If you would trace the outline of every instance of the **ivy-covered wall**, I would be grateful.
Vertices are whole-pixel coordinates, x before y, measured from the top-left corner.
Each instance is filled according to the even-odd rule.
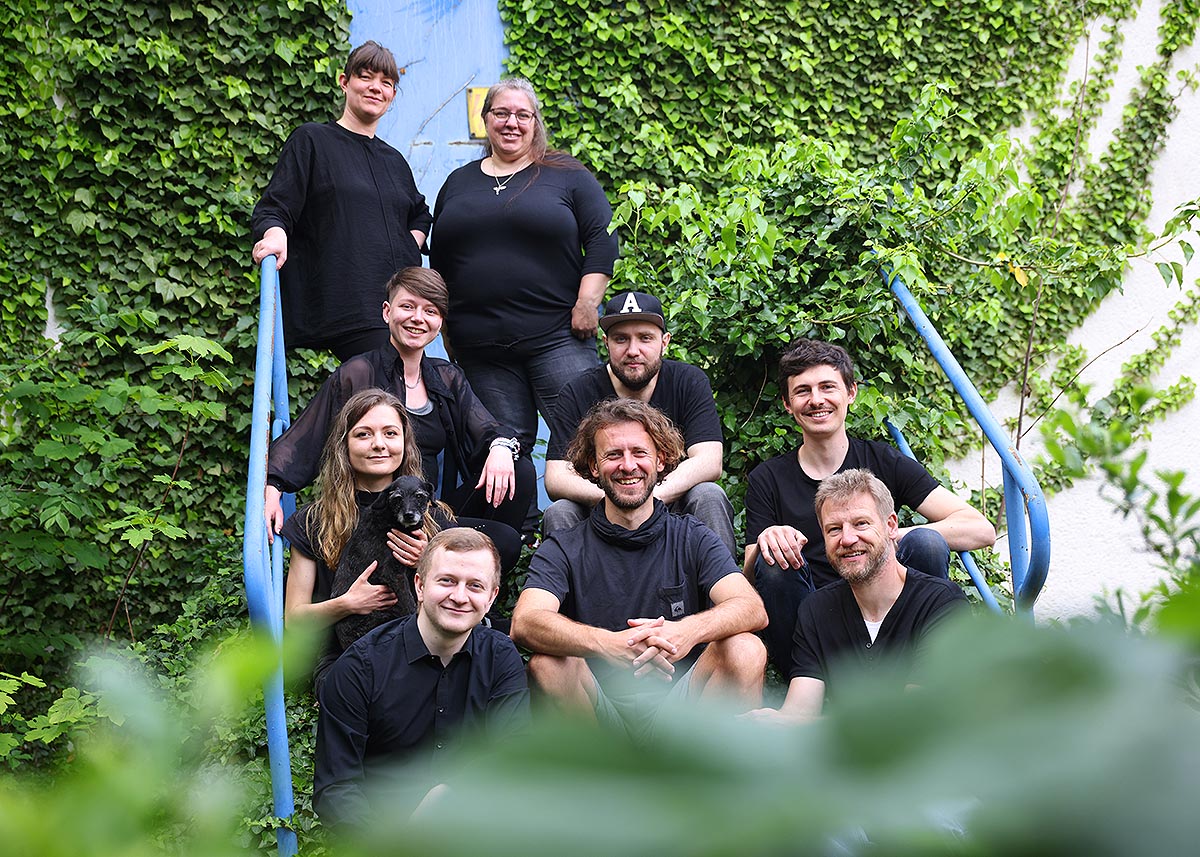
[[[882,400],[858,429],[875,432],[884,412],[918,425],[918,448],[936,463],[954,429],[956,407],[907,331],[891,324],[875,267],[878,258],[892,259],[915,289],[972,378],[989,396],[1005,385],[1028,389],[1028,409],[1036,414],[1051,402],[1088,357],[1065,338],[1122,281],[1126,258],[1146,236],[1150,175],[1181,92],[1194,85],[1194,72],[1174,68],[1174,55],[1193,41],[1200,13],[1195,0],[1164,0],[1156,60],[1145,67],[1114,138],[1104,151],[1088,151],[1087,142],[1108,97],[1122,47],[1121,32],[1139,8],[1130,0],[1088,3],[961,2],[912,5],[876,0],[845,3],[569,2],[503,0],[513,72],[527,76],[545,92],[554,140],[597,168],[622,203],[627,231],[621,279],[675,296],[676,343],[723,382],[717,391],[732,433],[731,479],[783,444],[775,420],[758,421],[761,407],[773,407],[772,367],[779,347],[794,334],[809,333],[841,340],[857,355]],[[1113,408],[1132,407],[1134,385],[1152,380],[1180,330],[1197,319],[1195,295],[1184,294],[1178,313],[1111,391]],[[1192,395],[1186,379],[1146,406],[1146,424]],[[1065,85],[1068,59],[1093,31],[1083,81]],[[917,108],[923,86],[941,83],[945,107]],[[1028,122],[1035,130],[1026,150],[1012,149],[1004,138]],[[1164,276],[1182,283],[1183,273],[1168,265]],[[1062,481],[1052,468],[1045,478],[1051,489]],[[1052,368],[1048,382],[1032,370]]]
[[[249,213],[273,167],[283,138],[300,122],[336,111],[336,71],[347,52],[348,12],[337,0],[301,0],[253,5],[214,0],[193,3],[15,0],[0,9],[0,377],[4,377],[0,415],[0,668],[42,670],[45,662],[60,665],[86,640],[112,624],[118,639],[142,638],[159,622],[175,618],[182,599],[213,572],[212,547],[240,529],[257,299],[248,246]],[[203,340],[182,339],[158,355],[137,350],[185,334],[222,345],[231,362]],[[48,294],[63,335],[60,343],[45,340]]]
[[[856,165],[871,164],[886,152],[893,121],[907,112],[924,83],[953,80],[955,96],[974,118],[949,130],[948,139],[957,150],[1020,124],[1027,112],[1051,99],[1084,21],[1104,12],[1107,3],[971,1],[912,4],[883,0],[839,2],[743,0],[739,2],[648,0],[596,3],[579,0],[501,0],[511,57],[508,68],[527,77],[552,98],[555,135],[615,185],[621,180],[642,179],[671,184],[684,178],[707,187],[721,183],[720,162],[739,144],[770,144],[804,134],[831,141]]]
[[[1140,236],[1146,181],[1179,89],[1169,58],[1194,35],[1200,9],[1194,0],[1165,2],[1159,65],[1149,67],[1115,144],[1104,153],[1080,152],[1076,142],[1096,118],[1120,41],[1117,28],[1097,47],[1085,91],[1058,97],[1066,63],[1085,26],[1105,15],[1118,23],[1132,14],[1130,0],[1079,4],[963,0],[953,3],[581,2],[577,0],[502,0],[512,71],[527,75],[545,96],[553,140],[595,167],[620,210],[625,256],[617,284],[651,287],[669,298],[681,355],[710,369],[730,440],[727,481],[735,497],[747,466],[793,441],[776,419],[772,364],[783,341],[804,332],[842,340],[856,353],[872,383],[858,409],[858,431],[873,431],[884,412],[905,423],[919,450],[936,464],[946,437],[970,438],[942,384],[899,323],[865,250],[874,249],[911,279],[976,380],[990,392],[1021,375],[1025,344],[1036,319],[1034,363],[1057,359],[1062,378],[1085,359],[1063,337],[1121,279],[1125,249],[1105,249]],[[336,113],[336,68],[348,50],[346,7],[328,0],[260,4],[15,0],[0,10],[0,373],[11,381],[0,407],[0,660],[30,666],[64,662],[94,632],[142,639],[208,574],[238,574],[215,559],[240,529],[256,290],[246,239],[249,214],[286,134],[300,122]],[[1039,128],[1027,157],[1018,158],[1001,138],[1029,115]],[[300,354],[293,401],[305,402],[323,360]],[[45,340],[47,294],[64,333],[59,344]],[[1054,389],[1031,379],[1032,396],[1046,403]]]

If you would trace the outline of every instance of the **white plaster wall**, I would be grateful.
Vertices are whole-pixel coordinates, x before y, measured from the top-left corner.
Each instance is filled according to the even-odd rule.
[[[1052,558],[1047,583],[1034,611],[1041,621],[1094,613],[1096,597],[1120,588],[1133,597],[1149,588],[1163,576],[1144,549],[1137,524],[1120,516],[1102,496],[1103,479],[1090,478],[1048,499],[1048,507],[1052,538]],[[1159,261],[1183,261],[1179,246],[1172,244],[1154,258],[1134,260],[1122,293],[1111,295],[1069,339],[1083,346],[1094,361],[1079,378],[1089,388],[1092,402],[1110,390],[1125,360],[1152,347],[1151,334],[1168,321],[1167,314],[1184,293],[1180,286],[1166,287],[1154,264]],[[1186,91],[1178,100],[1179,110],[1152,176],[1153,207],[1146,226],[1157,232],[1172,215],[1177,205],[1200,195],[1200,95]],[[1089,158],[1099,158],[1120,123],[1121,113],[1138,81],[1138,66],[1154,63],[1157,49],[1158,3],[1146,0],[1136,20],[1126,26],[1123,57],[1103,116],[1088,142]],[[1182,469],[1190,472],[1185,486],[1200,493],[1200,454],[1196,428],[1200,423],[1200,401],[1194,401],[1152,428],[1147,469]],[[1184,375],[1200,380],[1200,330],[1191,327],[1155,382],[1163,388]],[[979,485],[980,461],[959,461],[952,469],[956,478],[969,485]],[[1200,50],[1194,45],[1174,57],[1174,69],[1194,69],[1200,60]],[[1022,454],[1032,463],[1041,445],[1036,430],[1021,443]],[[1014,395],[1007,395],[992,407],[999,418],[1016,414]],[[993,455],[985,464],[989,484],[999,483],[1000,469]],[[1086,52],[1082,46],[1076,53],[1072,76],[1080,77]],[[1200,274],[1199,257],[1185,272],[1185,281],[1192,284]],[[1090,51],[1094,57],[1100,35],[1097,26]],[[1187,239],[1200,252],[1200,237],[1193,234]],[[1007,557],[1007,546],[1002,542],[997,545]]]

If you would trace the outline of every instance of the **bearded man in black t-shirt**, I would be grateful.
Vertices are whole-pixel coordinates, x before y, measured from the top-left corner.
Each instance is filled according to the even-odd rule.
[[[672,515],[653,491],[683,457],[683,439],[665,415],[649,405],[625,398],[600,402],[584,418],[567,454],[576,472],[587,474],[603,492],[603,499],[580,524],[547,537],[531,560],[529,574],[512,616],[512,638],[533,653],[528,667],[533,684],[561,707],[594,715],[598,721],[624,729],[636,741],[651,741],[671,720],[658,716],[668,702],[719,697],[746,710],[760,704],[766,652],[754,632],[767,623],[761,602],[718,537],[693,517]]]
[[[584,474],[577,473],[566,458],[567,448],[584,414],[597,402],[617,398],[633,399],[653,405],[670,419],[683,435],[686,455],[672,473],[655,487],[653,494],[677,514],[692,514],[714,532],[736,558],[736,541],[731,504],[717,481],[723,473],[723,433],[708,377],[700,368],[663,357],[670,340],[659,299],[640,292],[622,292],[608,301],[599,323],[609,355],[608,362],[573,379],[561,388],[550,424],[551,431],[546,455],[545,488],[554,503],[543,512],[543,535],[575,526],[604,496],[599,487]]]
[[[794,628],[788,691],[781,709],[757,709],[751,715],[763,719],[793,722],[811,719],[820,714],[828,691],[847,668],[874,671],[900,681],[901,687],[915,683],[914,663],[926,638],[943,620],[968,604],[961,589],[949,580],[932,577],[900,563],[895,555],[899,528],[892,497],[882,482],[865,469],[852,469],[823,480],[815,499],[825,550],[840,579],[803,600]]]
[[[912,508],[929,523],[898,529],[897,557],[901,563],[936,577],[948,578],[950,552],[992,546],[996,529],[968,503],[938,483],[918,462],[906,457],[889,444],[850,437],[845,430],[848,411],[857,394],[854,368],[848,353],[839,346],[811,339],[798,339],[780,359],[779,381],[784,408],[803,432],[800,448],[762,463],[749,474],[746,498],[746,546],[743,570],[763,598],[770,620],[764,636],[771,660],[784,672],[788,667],[796,611],[807,594],[838,579],[825,555],[813,502],[823,479],[853,468],[866,468],[884,483],[897,504]]]

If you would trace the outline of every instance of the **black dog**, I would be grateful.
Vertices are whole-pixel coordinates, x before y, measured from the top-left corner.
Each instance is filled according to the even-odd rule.
[[[341,645],[344,649],[370,630],[386,622],[415,612],[416,607],[411,580],[413,569],[400,563],[387,545],[386,535],[392,528],[414,533],[421,528],[423,517],[430,504],[433,490],[432,485],[414,476],[400,476],[395,479],[370,506],[360,512],[359,520],[341,555],[331,591],[331,598],[344,594],[372,561],[378,561],[378,565],[369,578],[371,584],[389,586],[398,598],[397,603],[386,609],[364,614],[352,614],[338,621],[334,629]]]

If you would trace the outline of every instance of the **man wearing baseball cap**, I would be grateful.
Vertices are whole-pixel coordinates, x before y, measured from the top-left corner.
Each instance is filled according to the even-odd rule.
[[[543,515],[543,535],[579,524],[604,496],[598,485],[576,473],[566,459],[566,449],[584,415],[596,402],[626,397],[649,404],[663,412],[684,435],[686,458],[653,491],[675,514],[692,514],[711,529],[736,557],[732,507],[717,481],[723,473],[723,435],[709,380],[700,368],[662,357],[670,340],[659,299],[641,292],[622,292],[609,300],[599,321],[609,356],[608,362],[575,378],[561,389],[550,425],[551,432],[546,455],[545,488],[553,502]]]

